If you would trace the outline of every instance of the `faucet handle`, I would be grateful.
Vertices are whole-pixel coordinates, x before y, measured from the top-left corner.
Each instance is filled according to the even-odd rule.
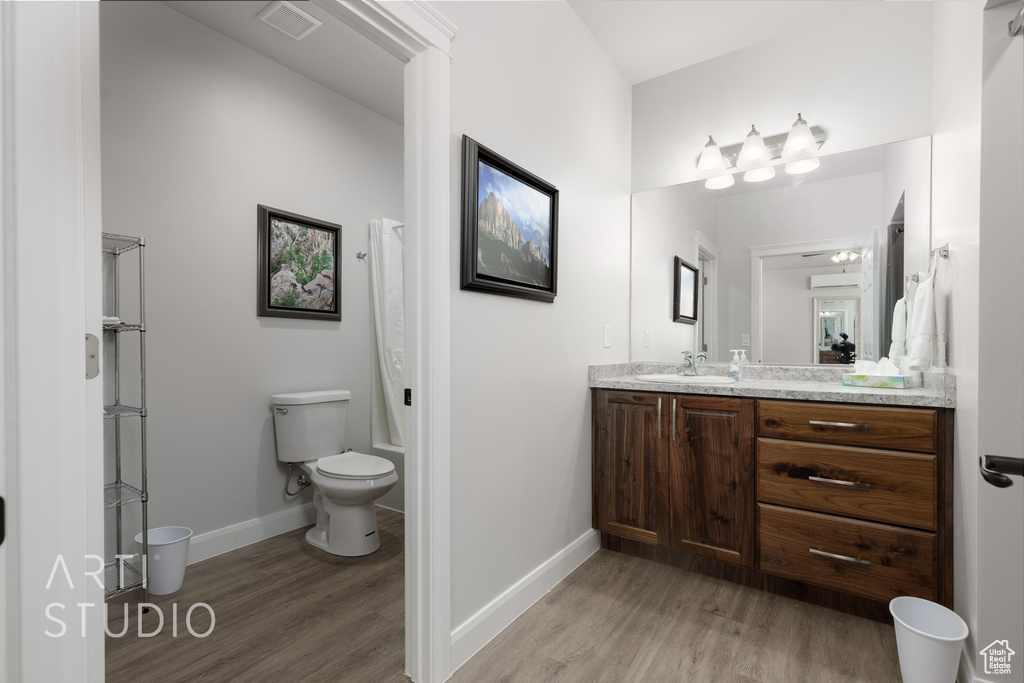
[[[684,356],[684,362],[688,363],[692,363],[693,359],[693,353],[690,351],[681,351]]]

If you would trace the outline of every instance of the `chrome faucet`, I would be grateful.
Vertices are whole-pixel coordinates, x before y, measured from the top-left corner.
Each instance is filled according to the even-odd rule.
[[[706,369],[705,365],[707,362],[707,353],[703,351],[698,353],[694,362],[694,368],[696,375],[701,376],[706,375]]]
[[[701,352],[696,355],[696,359],[691,351],[683,351],[683,366],[681,370],[678,374],[684,376],[703,376],[706,374],[705,365],[707,361],[707,356],[706,352]]]
[[[684,376],[696,376],[696,369],[694,364],[693,353],[690,351],[683,351],[683,366],[678,374]]]

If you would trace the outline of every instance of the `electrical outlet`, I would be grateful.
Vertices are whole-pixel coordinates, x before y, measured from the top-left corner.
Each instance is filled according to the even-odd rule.
[[[603,343],[605,348],[611,348],[611,325],[604,325],[603,330]]]
[[[645,328],[644,333],[644,347],[649,348],[651,344],[651,336],[649,328]]]
[[[741,346],[748,347],[751,345],[751,341],[750,334],[741,334]]]

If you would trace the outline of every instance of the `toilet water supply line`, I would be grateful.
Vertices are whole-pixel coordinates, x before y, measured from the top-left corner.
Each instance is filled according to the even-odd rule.
[[[312,485],[312,482],[303,474],[298,477],[297,482],[299,488],[295,492],[290,491],[290,484],[292,473],[293,463],[288,463],[288,470],[285,485],[285,494],[288,496],[297,496],[308,486]],[[342,452],[351,452],[354,450],[350,448]]]
[[[293,463],[288,463],[288,471],[285,486],[285,494],[288,496],[295,496],[300,494],[304,488],[310,486],[312,482],[308,480],[304,474],[299,476],[297,482],[299,486],[298,490],[293,492],[289,490],[292,473]]]

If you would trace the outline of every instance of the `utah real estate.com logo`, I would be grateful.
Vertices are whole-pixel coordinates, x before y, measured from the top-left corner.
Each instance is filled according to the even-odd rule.
[[[1011,674],[1011,658],[1015,653],[1009,646],[1008,640],[995,640],[989,645],[982,649],[979,653],[984,659],[984,673],[990,675],[1007,675]]]

